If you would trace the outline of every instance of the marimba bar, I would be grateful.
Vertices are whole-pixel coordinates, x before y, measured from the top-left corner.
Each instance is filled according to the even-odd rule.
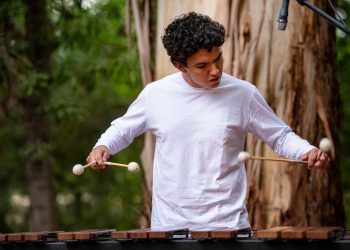
[[[147,229],[135,229],[137,230],[117,231],[113,233],[112,234],[112,238],[115,240],[138,240],[142,239],[157,240],[166,240],[178,238],[188,238],[189,233],[189,229],[184,229],[166,230],[158,231]]]
[[[119,231],[114,229],[102,229],[86,230],[71,232],[58,231],[52,232],[31,232],[0,234],[0,250],[70,250],[74,249],[81,250],[96,250],[141,249],[164,249],[168,250],[193,249],[203,250],[240,249],[274,250],[279,249],[285,249],[312,250],[316,249],[327,250],[331,249],[340,250],[350,249],[350,237],[347,236],[344,229],[339,227],[293,227],[283,226],[260,230],[251,230],[248,228],[216,228],[209,230],[202,230],[190,231],[186,228],[157,231],[148,229],[140,229]]]
[[[257,238],[266,239],[292,239],[296,240],[297,239],[320,240],[334,240],[344,238],[345,231],[341,228],[337,227],[310,227],[300,226],[298,227],[275,227],[270,229],[260,230],[257,231]]]
[[[57,240],[61,241],[88,240],[98,241],[103,240],[108,240],[112,239],[111,237],[112,233],[116,231],[115,229],[105,230],[93,229],[95,230],[89,230],[73,232],[59,232],[57,235]]]

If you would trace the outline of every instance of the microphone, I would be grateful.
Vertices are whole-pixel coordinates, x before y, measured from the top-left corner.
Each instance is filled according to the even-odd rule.
[[[281,0],[283,1],[282,4],[279,15],[277,22],[278,24],[278,30],[285,30],[287,25],[288,12],[288,8],[290,0]]]

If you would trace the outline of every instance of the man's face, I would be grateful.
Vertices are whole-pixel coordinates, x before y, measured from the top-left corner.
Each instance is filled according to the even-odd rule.
[[[222,74],[223,68],[223,60],[221,47],[213,47],[209,53],[206,49],[201,49],[189,57],[187,61],[187,66],[181,65],[178,66],[178,69],[182,71],[183,76],[187,83],[193,87],[198,88],[207,88],[209,89],[217,87],[219,85]]]

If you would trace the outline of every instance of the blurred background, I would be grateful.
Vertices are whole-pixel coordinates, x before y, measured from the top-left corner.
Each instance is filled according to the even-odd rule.
[[[13,232],[57,228],[69,231],[80,229],[103,228],[129,229],[139,227],[144,197],[142,184],[145,180],[144,172],[133,174],[118,168],[108,168],[103,171],[86,170],[82,176],[74,176],[71,170],[74,164],[82,163],[100,135],[116,117],[122,115],[141,90],[147,78],[140,54],[136,16],[143,18],[147,17],[147,36],[151,37],[149,51],[154,54],[157,38],[157,10],[160,4],[156,1],[135,1],[141,13],[132,12],[131,2],[119,0],[55,0],[49,1],[1,0],[0,5],[0,210],[0,232]],[[341,102],[336,108],[340,113],[340,122],[337,131],[339,138],[337,146],[341,181],[342,197],[346,215],[350,215],[350,77],[350,37],[337,29],[334,35],[336,59],[336,80]],[[125,163],[132,161],[141,162],[140,154],[144,145],[144,136],[140,136],[126,149],[112,157],[111,161]],[[335,4],[341,17],[349,26],[350,0],[338,0]],[[151,58],[149,67],[153,79],[155,59]],[[350,217],[343,222],[349,229]],[[161,5],[167,5],[165,0]]]

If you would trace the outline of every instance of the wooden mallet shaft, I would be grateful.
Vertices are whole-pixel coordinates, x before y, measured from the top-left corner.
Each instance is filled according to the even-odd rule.
[[[285,158],[273,157],[266,157],[254,156],[250,156],[250,159],[254,160],[258,160],[275,161],[281,162],[298,163],[302,163],[306,164],[308,163],[307,161],[297,160],[293,160]]]
[[[111,162],[104,162],[104,165],[112,166],[116,166],[128,168],[128,165],[126,164],[117,163]]]
[[[288,158],[275,157],[271,157],[255,156],[251,156],[248,152],[244,151],[243,151],[239,153],[238,157],[238,161],[242,162],[246,162],[249,160],[259,160],[274,161],[283,162],[296,163],[300,163],[307,164],[307,161],[296,160],[286,159]]]

